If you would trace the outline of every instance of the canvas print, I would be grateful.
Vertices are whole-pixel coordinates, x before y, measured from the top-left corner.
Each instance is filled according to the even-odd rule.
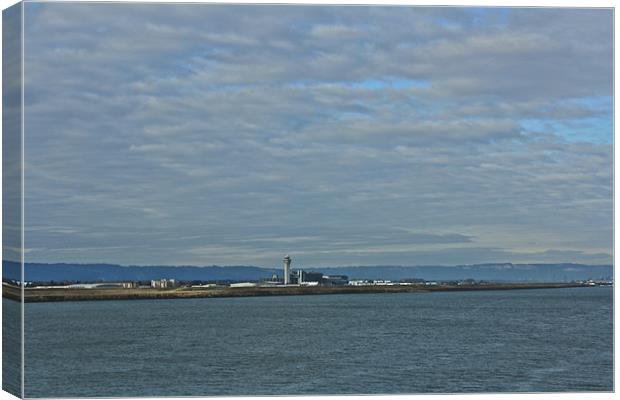
[[[21,398],[383,394],[613,392],[613,8],[562,8],[303,5],[24,1],[3,11],[3,331],[2,389]]]

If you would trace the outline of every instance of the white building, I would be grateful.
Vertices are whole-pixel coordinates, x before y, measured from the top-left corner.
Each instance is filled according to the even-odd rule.
[[[178,283],[174,280],[176,279],[169,279],[161,278],[163,279],[155,280],[151,280],[151,288],[163,289],[164,288],[174,288],[178,286]]]
[[[242,288],[251,287],[255,287],[259,286],[255,283],[249,282],[243,282],[241,283],[234,283],[230,284],[230,287],[233,288]]]

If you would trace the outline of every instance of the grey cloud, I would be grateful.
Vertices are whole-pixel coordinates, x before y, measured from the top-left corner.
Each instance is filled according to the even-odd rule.
[[[611,132],[599,131],[568,141],[558,121],[579,124],[590,118],[596,128],[611,119],[610,96],[611,25],[608,12],[563,10],[490,10],[476,17],[471,9],[438,8],[89,4],[45,4],[28,10],[27,84],[27,223],[47,228],[29,232],[29,247],[45,249],[100,249],[75,252],[59,251],[54,261],[103,261],[127,264],[236,263],[266,264],[280,253],[298,250],[309,262],[359,264],[509,261],[582,261],[604,259],[611,249],[612,178]],[[31,260],[48,261],[45,251],[32,251]],[[577,252],[544,252],[567,247]],[[525,124],[535,118],[541,129]],[[578,34],[565,28],[576,23]]]

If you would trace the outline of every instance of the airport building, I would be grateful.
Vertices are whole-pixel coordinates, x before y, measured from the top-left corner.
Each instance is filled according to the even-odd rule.
[[[288,254],[283,259],[283,274],[281,278],[276,274],[269,278],[257,283],[251,282],[238,282],[229,284],[230,288],[251,287],[271,287],[294,286],[341,286],[348,285],[349,281],[347,275],[325,275],[320,272],[305,271],[301,268],[295,270],[291,269],[292,259]],[[158,281],[151,281],[157,283]]]
[[[302,270],[304,269],[291,270],[291,264],[292,260],[290,256],[286,255],[283,260],[283,281],[284,285],[294,284],[293,285],[313,286],[318,285],[335,286],[348,285],[348,277],[345,275],[325,275],[319,272],[309,272]]]
[[[178,287],[178,282],[174,279],[166,279],[162,278],[164,279],[155,280],[151,280],[151,288],[163,289],[164,288],[174,288]]]
[[[348,282],[348,277],[345,275],[323,275],[321,280],[321,284],[327,286],[341,286],[348,285],[349,281]]]
[[[291,272],[290,278],[290,283],[293,284],[307,286],[312,286],[321,284],[323,276],[323,274],[319,272],[310,272],[300,269]]]

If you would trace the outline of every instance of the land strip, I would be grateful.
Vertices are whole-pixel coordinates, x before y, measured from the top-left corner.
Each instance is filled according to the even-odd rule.
[[[246,297],[259,296],[304,295],[339,294],[384,293],[415,293],[450,291],[498,290],[539,289],[580,287],[587,286],[579,283],[517,283],[503,284],[495,283],[480,285],[440,285],[430,286],[426,285],[394,286],[325,286],[307,287],[289,286],[285,287],[201,288],[151,289],[132,289],[110,288],[101,289],[47,288],[43,289],[29,288],[24,289],[24,302],[30,302],[77,301],[116,300],[161,299],[196,298]],[[3,285],[2,293],[3,297],[19,301],[21,297],[21,288],[16,286]]]

